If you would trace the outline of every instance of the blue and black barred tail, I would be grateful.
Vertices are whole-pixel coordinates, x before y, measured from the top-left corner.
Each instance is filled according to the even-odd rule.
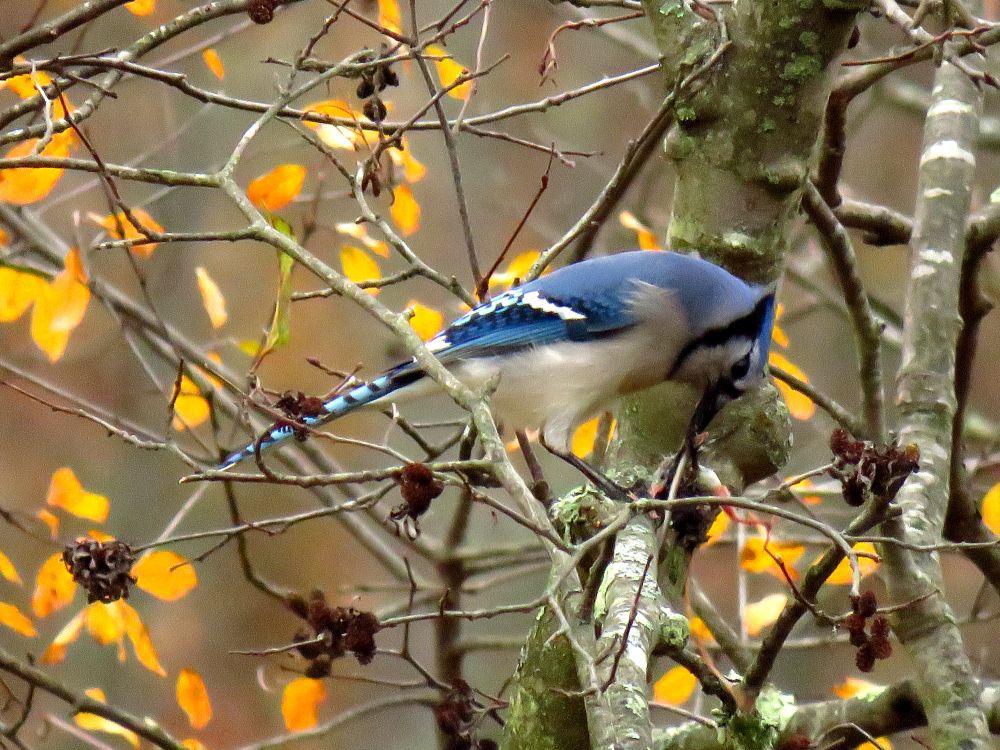
[[[299,417],[297,421],[308,427],[315,427],[334,420],[354,410],[379,400],[423,378],[423,373],[411,363],[405,363],[390,370],[366,384],[360,385],[341,395],[331,398],[322,405],[322,411],[315,415]],[[273,426],[258,440],[231,454],[216,468],[220,470],[228,469],[246,458],[254,456],[257,451],[262,452],[294,436],[297,431],[295,425],[280,423]]]

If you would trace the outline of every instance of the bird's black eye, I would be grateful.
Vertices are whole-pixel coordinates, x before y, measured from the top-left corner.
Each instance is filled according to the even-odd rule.
[[[750,352],[749,352],[734,364],[731,369],[731,377],[734,382],[742,380],[748,374],[750,365]]]

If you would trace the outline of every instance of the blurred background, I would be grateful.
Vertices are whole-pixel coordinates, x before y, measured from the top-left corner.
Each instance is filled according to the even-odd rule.
[[[177,736],[197,735],[210,749],[239,746],[283,732],[279,695],[296,662],[230,653],[287,643],[299,624],[294,616],[245,582],[231,544],[196,564],[199,586],[176,603],[137,593],[130,601],[147,625],[168,678],[153,677],[131,655],[120,664],[115,649],[81,636],[53,672],[73,687],[103,687],[110,702],[158,719]],[[94,425],[50,410],[0,387],[0,507],[32,515],[44,505],[51,474],[70,466],[87,489],[110,497],[112,513],[100,530],[132,543],[154,540],[180,507],[198,493],[179,531],[219,528],[230,522],[222,486],[178,485],[189,469],[167,452],[143,451],[106,436]],[[269,322],[277,288],[277,265],[273,248],[253,242],[163,244],[143,264],[157,313],[241,373],[251,365],[237,342],[258,338]],[[508,56],[495,72],[480,80],[467,117],[526,102],[650,64],[656,55],[643,20],[561,33],[557,39],[558,67],[542,82],[538,70],[551,32],[584,12],[538,0],[495,1],[483,55],[486,65]],[[552,162],[550,185],[512,248],[512,254],[544,248],[570,227],[608,181],[624,150],[659,105],[661,81],[652,75],[500,124],[509,135],[593,155]],[[254,116],[204,104],[144,79],[130,77],[88,122],[86,133],[106,161],[204,172],[221,166]],[[29,316],[0,327],[0,358],[15,365],[160,435],[169,420],[167,400],[133,355],[115,318],[94,300],[62,359],[51,365],[29,337]],[[156,49],[145,62],[185,74],[198,86],[246,99],[272,101],[286,69],[265,59],[292,60],[332,9],[327,3],[305,2],[279,12],[271,24],[256,27],[240,15],[217,19]],[[898,74],[851,105],[844,194],[912,213],[922,126],[919,98],[927,93],[932,67],[925,63]],[[335,520],[321,519],[272,537],[248,536],[252,558],[266,578],[294,590],[323,589],[331,602],[379,611],[406,595]],[[257,373],[269,389],[323,394],[337,382],[305,360],[372,375],[401,356],[385,329],[346,300],[327,298],[294,303],[291,342],[268,357]],[[537,190],[549,156],[509,142],[462,133],[456,139],[479,257],[486,267],[504,246]],[[242,186],[284,162],[307,167],[304,190],[281,214],[298,232],[315,209],[317,226],[307,248],[337,268],[340,247],[353,241],[333,229],[359,213],[335,170],[287,127],[272,123],[253,141],[236,174]],[[822,391],[855,410],[859,398],[850,328],[822,298],[787,278],[779,292],[789,346],[781,351]],[[429,171],[412,189],[421,209],[420,229],[407,239],[422,259],[472,287],[444,143],[433,129],[408,135],[409,150]],[[202,231],[238,228],[244,219],[219,191],[120,183],[125,202],[145,208],[168,231]],[[105,195],[92,175],[67,172],[47,199],[28,208],[68,244],[86,249],[107,237],[86,215],[108,213]],[[772,678],[803,701],[832,698],[831,687],[856,673],[851,646],[843,643],[786,649]],[[408,707],[352,723],[302,747],[434,746],[434,723],[426,708]],[[782,587],[773,576],[738,574],[738,549],[730,536],[698,553],[694,573],[731,623],[738,623],[738,587],[753,601]],[[159,0],[152,15],[141,17],[122,11],[60,41],[60,50],[118,48],[194,5],[191,1]],[[1000,348],[996,316],[984,321],[970,404],[983,438],[970,452],[990,455],[999,436],[994,361]],[[884,304],[901,315],[908,265],[907,247],[868,247],[854,236],[866,285]],[[659,159],[645,170],[622,205],[663,238],[669,218],[672,174]],[[36,570],[55,548],[2,525],[0,545],[26,579],[23,588],[0,580],[0,599],[27,608]],[[317,507],[306,489],[244,484],[235,490],[247,518],[262,518]],[[186,666],[202,673],[216,711],[205,730],[192,733],[175,701],[173,677]],[[795,423],[792,475],[825,462],[831,422],[822,412]],[[838,292],[807,226],[795,231],[788,266],[834,297]],[[318,44],[315,56],[334,61],[380,41],[376,32],[344,16]],[[415,299],[452,317],[461,311],[456,299],[424,279],[383,289],[380,300],[399,310]],[[518,651],[470,652],[465,673],[476,686],[495,693],[512,673]],[[31,640],[0,628],[4,649],[38,654],[84,603],[81,592],[70,606],[36,622],[39,635]],[[967,616],[980,590],[981,575],[959,556],[946,557],[949,594],[959,618]],[[468,607],[530,600],[544,586],[545,570],[489,585]],[[393,119],[404,120],[427,101],[419,70],[399,65],[401,85],[387,92]],[[529,540],[504,519],[476,510],[468,544],[485,547]],[[118,250],[88,253],[89,271],[138,296],[136,278]],[[203,310],[193,269],[205,266],[225,297],[230,320],[216,331]],[[973,209],[988,202],[1000,171],[1000,140],[995,135],[981,147]],[[967,644],[982,677],[999,677],[996,653],[987,648],[996,620],[966,625]],[[321,714],[325,716],[389,689],[333,679]],[[463,625],[467,636],[523,638],[534,617],[517,615]],[[392,426],[381,414],[362,414],[338,422],[337,433],[380,442]],[[878,20],[863,19],[857,58],[870,57],[902,39]],[[595,253],[611,253],[635,246],[637,236],[614,217],[597,237]],[[448,51],[462,66],[474,64],[480,28],[478,20],[448,39]],[[384,457],[350,446],[325,447],[339,464],[351,470],[386,465]],[[0,11],[0,38],[8,38],[27,22],[35,3],[4,3]],[[425,533],[438,538],[451,516],[455,498],[449,490],[420,521]],[[444,398],[407,407],[404,414],[414,421],[460,416]],[[898,653],[865,678],[886,685],[907,674],[906,656]],[[330,97],[357,103],[353,81],[335,80],[299,104]],[[345,658],[334,673],[401,676],[398,665],[377,661],[365,671]],[[554,491],[565,491],[580,479],[543,456]],[[414,628],[416,654],[433,664],[430,624]],[[888,388],[898,360],[898,335],[889,329],[885,351]],[[60,538],[67,541],[95,525],[63,514]],[[437,19],[451,6],[444,0],[419,0],[420,20]],[[214,47],[226,69],[221,82],[205,67],[200,51]],[[79,747],[81,740],[54,730],[41,747]],[[824,605],[835,612],[846,608],[846,588],[827,590]],[[844,520],[846,508],[833,497],[818,507],[830,519]],[[225,423],[219,435],[233,448],[245,433]],[[300,292],[320,285],[298,268],[293,283]],[[416,457],[415,446],[395,430],[390,444]],[[206,551],[211,541],[177,546],[189,558]],[[805,621],[795,635],[823,637],[829,632]],[[44,17],[67,11],[76,2],[51,0]],[[998,478],[984,471],[976,491],[981,496]],[[997,95],[987,92],[987,115],[1000,116]],[[385,276],[400,268],[394,259],[376,258]],[[447,97],[442,103],[453,117],[463,104]],[[0,107],[16,102],[14,93],[0,89]],[[374,17],[376,6],[364,0],[353,7]],[[66,709],[43,697],[42,705],[62,716]],[[820,547],[812,545],[797,567],[804,568]],[[379,507],[383,513],[399,500],[392,492]],[[987,275],[987,294],[997,288],[992,266]],[[372,204],[389,215],[385,193]],[[696,695],[687,707],[705,711]],[[195,430],[212,440],[206,424]]]

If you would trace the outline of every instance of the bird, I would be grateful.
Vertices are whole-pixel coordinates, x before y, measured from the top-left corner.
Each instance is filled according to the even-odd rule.
[[[539,428],[543,444],[557,454],[568,455],[575,427],[612,406],[617,398],[669,380],[688,383],[701,393],[688,430],[701,433],[721,407],[764,382],[776,305],[773,288],[749,284],[719,266],[694,255],[675,252],[637,250],[583,260],[496,295],[462,315],[427,343],[427,348],[467,386],[482,388],[495,383],[491,404],[500,421],[509,428]],[[321,403],[295,423],[277,422],[256,440],[228,456],[218,467],[222,471],[257,453],[363,407],[379,406],[433,393],[440,388],[412,358]]]

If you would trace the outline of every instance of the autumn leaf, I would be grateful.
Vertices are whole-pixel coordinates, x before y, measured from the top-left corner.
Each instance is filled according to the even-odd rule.
[[[208,48],[202,51],[202,58],[205,64],[208,68],[219,80],[223,80],[225,75],[224,65],[217,51],[213,48]]]
[[[509,287],[524,280],[528,272],[541,256],[540,252],[536,250],[530,250],[520,253],[511,260],[503,272],[494,273],[490,278],[489,287],[500,286]]]
[[[89,604],[84,611],[87,632],[101,645],[108,645],[114,643],[121,645],[127,631],[124,613],[118,602],[106,603],[97,601]],[[119,657],[121,661],[125,658],[124,649],[120,648]]]
[[[37,510],[35,516],[44,523],[49,530],[51,539],[55,540],[58,536],[59,526],[60,524],[59,517],[46,509],[45,508]]]
[[[444,317],[439,311],[412,299],[406,306],[414,312],[409,321],[410,325],[422,340],[429,341],[441,330],[444,324]]]
[[[814,415],[816,407],[812,400],[807,396],[794,389],[782,380],[774,378],[775,384],[781,393],[793,418],[801,420],[808,420]],[[781,354],[772,350],[768,358],[770,364],[783,370],[803,382],[808,383],[809,379],[805,372]]]
[[[356,283],[381,279],[381,271],[376,261],[363,250],[357,247],[345,245],[341,248],[340,255],[341,266],[344,274],[348,279]],[[366,290],[374,296],[379,293],[379,288],[370,288]]]
[[[619,215],[619,220],[622,226],[636,232],[639,246],[641,250],[661,250],[660,245],[651,229],[640,221],[636,216],[629,211],[622,210]]]
[[[806,478],[788,488],[797,493],[803,493],[807,492],[815,487],[815,483],[810,479]],[[801,494],[800,498],[803,503],[807,505],[820,505],[822,501],[821,495],[814,493],[808,494]]]
[[[724,535],[730,524],[730,517],[724,512],[719,512],[714,519],[707,532],[707,536],[705,546],[708,546],[717,543]]]
[[[833,687],[832,690],[837,696],[845,700],[856,697],[859,698],[867,698],[878,694],[885,690],[885,686],[876,684],[859,678],[847,677],[843,682]]]
[[[51,362],[57,362],[64,354],[72,331],[81,324],[86,312],[91,296],[83,269],[78,250],[74,248],[69,250],[64,260],[65,266],[49,283],[44,285],[35,300],[31,323],[31,335],[34,342],[46,355]]]
[[[135,732],[99,715],[87,712],[80,712],[75,715],[74,720],[77,725],[89,731],[97,731],[124,737],[133,747],[138,749],[140,745],[139,739]],[[90,688],[84,691],[87,696],[102,703],[106,702],[105,694],[100,688]]]
[[[197,576],[193,566],[187,559],[169,550],[157,550],[149,553],[140,558],[132,568],[132,574],[136,580],[136,585],[148,593],[162,600],[173,601],[181,598],[197,585]]]
[[[65,466],[55,471],[51,478],[46,500],[46,505],[58,507],[73,515],[100,523],[104,523],[108,518],[110,507],[109,499],[102,495],[84,490],[71,468]]]
[[[193,728],[198,729],[205,727],[212,718],[212,709],[206,686],[200,674],[192,669],[184,668],[180,672],[177,678],[175,691],[177,703],[186,714],[190,724]]]
[[[336,224],[334,229],[339,233],[347,235],[359,241],[368,249],[384,258],[389,258],[389,244],[371,237],[365,224],[350,221]]]
[[[297,678],[286,685],[283,691],[281,705],[282,715],[286,729],[292,732],[302,731],[314,727],[317,723],[317,710],[320,704],[325,700],[326,692],[324,683],[318,679],[302,677]]]
[[[393,202],[390,208],[391,216],[403,235],[408,236],[416,232],[420,227],[421,209],[414,196],[411,188],[406,184],[401,184],[393,188]]]
[[[8,603],[0,602],[0,623],[20,634],[27,637],[33,637],[38,634],[31,620],[25,615],[15,606]]]
[[[981,513],[983,522],[995,535],[1000,535],[1000,483],[997,483],[988,491],[983,499],[981,507]]]
[[[32,609],[36,617],[45,617],[69,604],[75,596],[76,586],[62,559],[62,552],[56,552],[46,559],[39,571],[36,578],[36,586],[32,596]]]
[[[782,612],[787,602],[787,595],[776,593],[767,596],[756,602],[748,604],[745,609],[744,628],[749,635],[755,637],[759,635],[763,629],[773,623]]]
[[[0,83],[0,87],[5,87],[9,89],[22,99],[29,99],[37,94],[37,89],[47,86],[52,83],[52,78],[46,71],[36,70],[30,73],[14,76]],[[25,65],[29,62],[24,56],[19,55],[14,58],[14,62],[19,65]]]
[[[893,746],[890,740],[885,737],[876,738],[877,744],[869,741],[861,744],[856,747],[856,750],[893,750]]]
[[[186,375],[182,375],[179,392],[174,400],[173,407],[174,415],[172,421],[172,427],[179,431],[196,427],[208,420],[211,410],[207,399],[203,396],[195,383]]]
[[[403,169],[404,179],[411,184],[420,181],[426,176],[427,168],[413,156],[412,151],[405,137],[402,140],[402,148],[390,148],[388,152],[390,157],[395,165]]]
[[[703,644],[710,645],[715,644],[715,638],[703,620],[699,617],[689,617],[689,631],[692,637]]]
[[[673,706],[679,706],[685,703],[692,695],[698,683],[693,673],[681,666],[676,666],[668,670],[653,686],[653,702]]]
[[[462,76],[469,72],[454,60],[442,46],[433,44],[426,47],[425,51],[428,56],[434,58],[437,71],[442,87],[446,89],[457,81]],[[472,81],[466,81],[447,91],[447,95],[455,99],[464,100],[470,96],[472,87]]]
[[[204,267],[196,267],[195,271],[199,290],[203,304],[213,327],[217,329],[223,326],[228,318],[225,298],[218,286]]]
[[[783,348],[787,348],[790,343],[788,335],[779,324],[779,322],[784,313],[785,309],[784,304],[778,303],[775,308],[775,313],[771,336],[774,343]]]
[[[180,743],[187,750],[207,750],[207,747],[199,740],[195,738],[187,738]]]
[[[110,237],[116,240],[124,239],[138,242],[146,240],[146,236],[136,225],[131,222],[123,211],[115,215],[108,215],[101,217],[90,214],[89,218],[104,228]],[[164,229],[144,208],[131,208],[130,212],[140,227],[153,234],[162,234]],[[150,257],[158,246],[158,242],[144,242],[144,244],[136,244],[131,247],[131,251],[143,257]]]
[[[33,273],[29,273],[6,267],[0,267],[0,322],[11,322],[20,318],[31,306],[45,290],[47,283],[43,278]]]
[[[350,126],[306,121],[306,126],[314,130],[321,141],[330,148],[342,150],[354,150],[367,142],[363,131],[357,126]],[[353,110],[348,103],[342,100],[327,100],[308,105],[303,112],[313,112],[331,118],[349,118],[358,122],[363,116]]]
[[[598,429],[601,417],[600,415],[579,425],[575,430],[571,439],[571,452],[575,455],[581,458],[585,458],[593,453],[598,435]],[[613,436],[616,424],[612,422],[611,429],[608,437]]]
[[[286,206],[299,195],[305,179],[307,171],[303,165],[285,163],[278,166],[269,172],[253,180],[247,188],[247,195],[249,199],[257,208],[270,212],[275,212]]]
[[[852,571],[849,560],[845,557],[840,562],[826,582],[831,585],[850,585],[852,581]],[[871,574],[879,567],[879,563],[871,558],[858,556],[858,565],[862,578]],[[853,551],[873,554],[877,554],[873,543],[867,542],[861,542],[853,545]]]
[[[8,581],[21,586],[22,581],[13,563],[6,554],[0,551],[0,576]]]
[[[116,645],[118,661],[125,661],[127,654],[125,647],[126,637],[131,644],[137,660],[146,668],[160,676],[166,675],[154,648],[147,629],[136,610],[122,599],[111,603],[93,602],[78,613],[63,627],[43,654],[41,660],[45,664],[58,664],[65,659],[68,645],[77,640],[85,627],[90,635],[101,645]]]
[[[123,6],[133,14],[141,17],[151,15],[155,10],[156,0],[132,0],[132,2],[128,2]]]
[[[166,672],[160,663],[147,628],[139,616],[136,610],[121,599],[116,604],[121,608],[125,622],[127,635],[131,643],[137,659],[144,667],[161,676],[166,676]]]
[[[768,550],[782,561],[789,576],[794,581],[798,579],[798,574],[793,566],[802,556],[805,552],[805,547],[801,545],[772,539],[768,541],[764,536],[749,538],[740,551],[740,567],[751,573],[767,573],[783,581],[785,577],[778,565],[768,552]]]
[[[392,32],[399,34],[401,31],[401,16],[399,6],[397,0],[378,0],[379,20],[379,24]]]
[[[27,205],[44,199],[51,191],[62,176],[64,169],[60,167],[19,167],[0,170],[0,201],[17,205]],[[65,158],[69,156],[72,143],[71,136],[55,137],[41,150],[39,156],[50,158]],[[33,154],[39,139],[28,139],[17,144],[5,153],[4,159],[12,159],[27,157]]]

